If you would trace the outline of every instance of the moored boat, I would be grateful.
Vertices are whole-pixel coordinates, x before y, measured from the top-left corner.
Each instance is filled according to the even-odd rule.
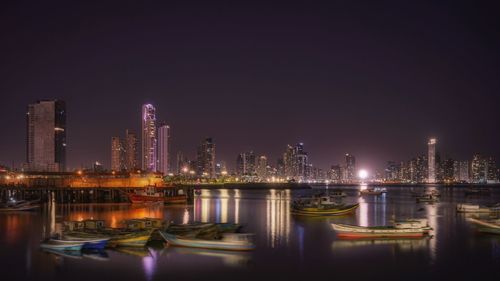
[[[500,234],[500,219],[487,220],[483,220],[474,218],[470,218],[469,221],[473,223],[477,226],[477,230],[480,232],[494,234]]]
[[[61,251],[80,251],[85,243],[85,242],[56,239],[48,239],[44,241],[40,244],[40,248],[47,249]]]
[[[358,207],[359,207],[359,203],[354,204],[326,205],[328,206],[316,205],[308,205],[310,204],[303,205],[295,202],[292,206],[292,213],[297,215],[312,216],[337,216],[349,214],[355,212]]]
[[[34,210],[40,208],[39,200],[34,200],[30,201],[26,200],[19,200],[11,199],[5,203],[1,204],[0,205],[0,211],[29,211]]]
[[[165,196],[165,194],[156,191],[156,188],[153,186],[149,186],[141,190],[136,190],[132,193],[127,193],[129,200],[134,204],[155,203],[162,202],[166,204],[182,204],[187,202],[187,197],[185,194],[181,194],[169,196]]]
[[[331,224],[332,228],[336,231],[338,239],[373,239],[396,238],[420,238],[428,235],[428,234],[431,229],[428,224],[426,219],[413,219],[411,220],[396,222],[392,225],[388,226],[377,226],[367,227],[344,224]]]
[[[500,205],[498,204],[495,205],[490,207],[486,206],[476,205],[478,204],[471,204],[463,203],[461,204],[457,204],[456,209],[457,212],[462,213],[487,213],[500,212]]]
[[[368,189],[364,189],[360,190],[360,194],[363,195],[380,195],[387,192],[388,191],[384,188],[366,188]]]
[[[174,246],[219,250],[236,251],[247,251],[252,250],[256,247],[252,241],[251,243],[250,236],[253,234],[229,233],[224,233],[221,239],[209,239],[189,238],[176,235],[160,231],[161,236],[162,235],[169,245]]]

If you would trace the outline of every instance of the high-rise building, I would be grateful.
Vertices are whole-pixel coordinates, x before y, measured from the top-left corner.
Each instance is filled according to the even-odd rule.
[[[294,161],[295,165],[295,175],[297,179],[301,180],[305,180],[309,178],[310,170],[308,167],[308,156],[307,152],[304,151],[304,147],[303,143],[297,143],[295,147],[295,157]]]
[[[189,161],[180,150],[177,153],[177,173],[180,174],[184,174],[188,173],[190,169],[189,165]]]
[[[26,149],[27,153],[26,158],[28,169],[32,171],[63,172],[66,170],[66,109],[65,102],[60,100],[43,100],[36,103],[28,105],[27,110],[27,136]]]
[[[486,179],[488,183],[494,183],[498,182],[498,180],[497,169],[495,160],[493,157],[489,157],[486,163],[487,167],[486,168],[487,176],[486,174]]]
[[[470,181],[469,170],[469,162],[467,161],[458,161],[458,176],[457,180],[460,182],[468,182]]]
[[[197,175],[201,176],[213,178],[215,177],[215,144],[211,138],[207,138],[199,145],[197,153]]]
[[[153,105],[149,104],[144,104],[142,107],[142,169],[146,171],[153,172],[157,172],[157,158],[156,160],[157,152],[156,126],[156,118],[155,109]]]
[[[131,132],[127,129],[125,133],[125,142],[124,146],[125,152],[125,169],[129,171],[134,171],[138,169],[137,156],[137,138],[135,134]]]
[[[393,161],[388,161],[387,164],[387,166],[385,170],[385,177],[384,177],[386,181],[395,181],[400,180],[400,172],[401,166],[400,164]]]
[[[435,183],[436,181],[436,149],[437,139],[435,138],[430,138],[428,142],[428,180],[426,180],[430,183]]]
[[[486,183],[487,179],[487,172],[486,167],[487,169],[487,163],[483,156],[479,154],[474,154],[473,157],[471,164],[471,176],[472,182],[477,183]]]
[[[446,160],[442,162],[442,165],[439,165],[442,167],[443,175],[443,180],[446,182],[454,182],[456,178],[455,177],[456,164],[454,163],[458,162],[450,158],[447,158]]]
[[[341,168],[341,166],[339,165],[332,165],[329,172],[329,180],[335,183],[340,183],[342,179]]]
[[[285,177],[291,179],[295,177],[296,173],[295,152],[294,148],[292,146],[288,145],[287,144],[287,148],[283,156],[284,171]]]
[[[257,175],[261,180],[265,180],[268,176],[268,164],[267,157],[263,155],[262,155],[258,157],[258,161],[256,171]]]
[[[158,171],[162,173],[164,174],[162,175],[167,175],[170,171],[169,158],[170,160],[169,153],[170,149],[169,148],[170,128],[168,124],[163,123],[159,126],[158,131]]]
[[[355,158],[352,154],[346,153],[345,155],[345,159],[346,177],[346,181],[351,182],[353,182],[355,179]]]
[[[256,171],[255,166],[256,166],[256,162],[255,155],[252,151],[244,153],[240,153],[237,157],[236,165],[237,171],[236,171],[238,175],[243,176],[251,176],[255,175]]]
[[[125,152],[124,147],[120,138],[118,137],[112,137],[111,140],[111,170],[114,171],[121,171],[125,169],[125,156],[124,158]]]

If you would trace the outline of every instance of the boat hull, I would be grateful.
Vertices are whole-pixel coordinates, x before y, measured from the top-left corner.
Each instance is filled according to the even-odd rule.
[[[312,216],[339,216],[349,214],[355,212],[358,207],[359,207],[359,203],[351,205],[350,205],[343,208],[336,208],[326,209],[314,208],[306,207],[304,208],[292,207],[292,213],[297,215]]]
[[[140,204],[149,203],[162,202],[166,204],[182,204],[187,202],[187,196],[172,196],[168,197],[152,196],[133,194],[128,194],[129,200],[134,204]]]
[[[397,238],[405,238],[409,239],[416,238],[421,238],[427,235],[430,229],[426,228],[412,228],[404,229],[406,228],[383,227],[364,227],[347,225],[337,224],[331,224],[333,229],[335,230],[338,238],[341,239],[374,239]]]
[[[249,251],[254,249],[255,247],[253,243],[237,241],[220,241],[210,240],[194,239],[182,238],[178,236],[164,232],[163,230],[159,232],[169,245],[179,247],[197,248],[217,250],[234,251]]]

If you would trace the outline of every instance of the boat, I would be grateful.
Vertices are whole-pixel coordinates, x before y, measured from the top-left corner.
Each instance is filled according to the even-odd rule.
[[[59,239],[55,239],[51,238],[44,241],[40,244],[40,248],[61,251],[79,251],[82,249],[85,242],[78,241],[74,241]]]
[[[331,223],[332,229],[336,231],[338,239],[368,239],[401,238],[421,238],[428,235],[431,228],[430,228],[426,219],[413,219],[393,223],[395,224],[388,226],[378,226],[366,227],[354,225]]]
[[[385,193],[388,191],[384,188],[366,188],[368,189],[364,189],[360,190],[360,194],[363,195],[382,195],[380,194]]]
[[[181,204],[187,202],[187,196],[184,194],[172,196],[165,196],[162,192],[157,192],[155,186],[148,186],[141,190],[136,190],[132,193],[127,193],[129,200],[134,204],[154,203],[158,202],[162,202],[166,204]]]
[[[500,234],[500,219],[487,220],[483,220],[474,218],[469,218],[469,221],[473,223],[479,228],[476,229],[480,232],[494,234]]]
[[[327,192],[327,196],[334,198],[342,198],[347,196],[347,195],[343,190],[337,189],[336,190],[332,190]]]
[[[69,241],[71,241],[77,243],[82,242],[84,243],[82,249],[87,249],[100,250],[104,249],[107,245],[110,238],[106,237],[107,238],[102,238],[86,237],[88,238],[82,237],[71,237],[65,236],[67,237],[63,237]]]
[[[40,208],[40,203],[39,205],[40,200],[34,200],[30,201],[26,200],[16,200],[11,198],[9,201],[0,205],[0,211],[29,211],[34,210]]]
[[[416,197],[416,202],[419,203],[424,202],[433,203],[439,201],[437,197],[432,194],[425,194]]]
[[[183,237],[178,235],[172,234],[162,231],[159,232],[164,238],[167,242],[169,246],[196,248],[209,249],[216,250],[239,251],[249,251],[255,248],[253,241],[252,243],[250,238],[253,234],[231,233],[226,233],[219,239],[207,239],[191,238]]]
[[[298,199],[293,201],[292,206],[292,213],[297,215],[314,216],[333,216],[344,215],[355,212],[355,210],[359,207],[359,203],[353,204],[348,204],[340,203],[333,201],[330,196],[322,196],[318,198],[313,197],[313,198]]]
[[[457,212],[462,213],[487,213],[500,212],[500,203],[495,204],[497,205],[489,206],[483,206],[475,204],[471,204],[464,203],[460,204],[457,204],[456,209]]]

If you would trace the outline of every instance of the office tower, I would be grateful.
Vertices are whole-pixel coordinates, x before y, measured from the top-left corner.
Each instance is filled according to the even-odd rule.
[[[295,151],[292,146],[288,145],[287,146],[285,153],[283,154],[284,170],[285,177],[290,179],[294,178],[296,174],[295,155]]]
[[[493,157],[489,157],[488,160],[485,160],[486,162],[487,167],[486,168],[487,176],[486,174],[486,179],[488,183],[496,183],[498,180],[497,169],[495,160]]]
[[[255,156],[253,152],[254,151],[252,151],[244,153],[240,153],[237,157],[236,163],[237,171],[236,171],[238,175],[243,176],[250,176],[255,175],[256,171],[255,168],[256,161],[255,160]]]
[[[479,154],[474,154],[473,157],[471,164],[471,174],[472,182],[477,183],[486,183],[487,180],[486,175],[487,177],[486,164],[486,160]]]
[[[258,161],[256,171],[257,176],[262,180],[266,180],[266,179],[268,176],[268,164],[267,157],[263,155],[262,155],[258,157]]]
[[[65,102],[60,100],[41,100],[36,103],[27,105],[27,132],[26,153],[28,169],[31,171],[56,172],[64,172],[66,169],[66,113]]]
[[[177,157],[177,173],[180,174],[184,174],[188,173],[190,169],[189,166],[189,162],[188,160],[181,151],[178,151],[177,154],[176,159]]]
[[[308,156],[307,152],[304,151],[304,147],[303,143],[297,143],[295,147],[295,151],[294,155],[295,157],[294,161],[295,165],[295,176],[300,180],[304,180],[308,179],[310,174],[310,170],[308,166]]]
[[[435,138],[430,138],[428,142],[428,178],[427,182],[431,183],[435,183],[436,181],[436,149],[437,139]]]
[[[342,179],[341,170],[341,166],[339,165],[332,165],[329,172],[329,180],[335,183],[340,183]]]
[[[170,129],[169,125],[163,123],[159,126],[158,131],[158,171],[166,175],[170,172],[169,158],[169,147]]]
[[[277,159],[276,166],[276,175],[281,178],[286,178],[285,166],[285,162],[283,157],[281,157]]]
[[[146,104],[142,106],[142,169],[149,172],[157,172],[157,161],[156,157],[157,153],[156,122],[155,110],[154,106],[150,104]]]
[[[469,162],[467,161],[458,161],[458,175],[457,180],[460,182],[468,182],[470,181],[469,170]]]
[[[197,165],[196,170],[198,175],[211,178],[215,178],[215,144],[211,138],[207,138],[199,145],[197,153]]]
[[[125,169],[129,171],[134,171],[138,169],[137,156],[137,138],[135,134],[131,132],[127,129],[125,133],[125,142],[124,146],[125,152]]]
[[[443,171],[443,180],[446,182],[454,182],[455,180],[455,174],[456,166],[458,166],[454,163],[458,162],[450,158],[447,159],[443,161],[441,166]]]
[[[348,182],[352,182],[354,181],[356,176],[355,167],[355,158],[352,154],[346,153],[345,158],[345,170],[346,168],[345,175],[345,180]]]
[[[120,138],[118,137],[112,137],[111,140],[111,170],[114,171],[121,171],[125,168],[124,157],[124,149]]]

